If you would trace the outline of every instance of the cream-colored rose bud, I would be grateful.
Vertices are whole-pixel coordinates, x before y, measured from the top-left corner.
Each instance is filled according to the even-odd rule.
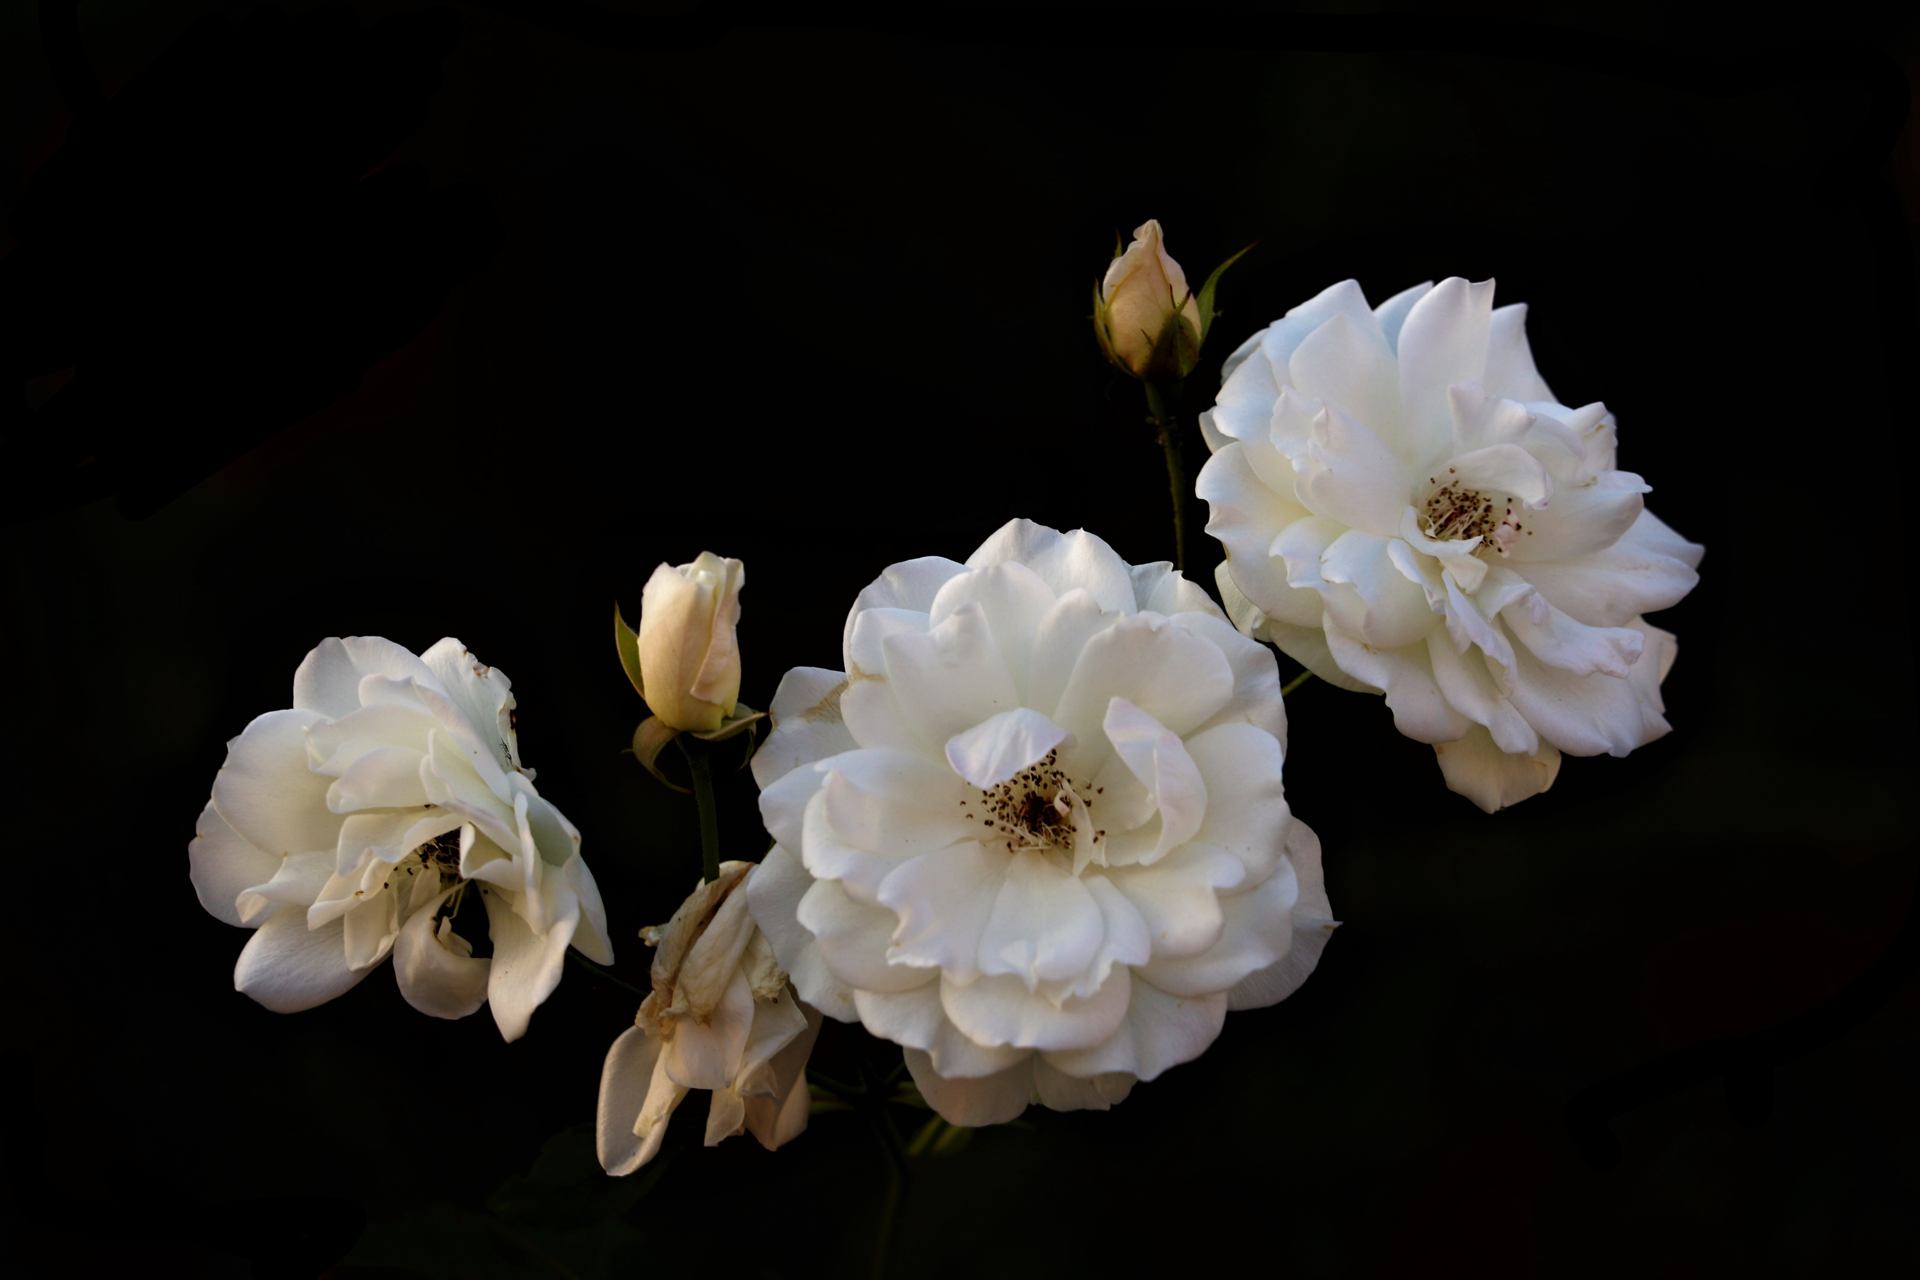
[[[661,564],[644,587],[637,645],[646,702],[656,717],[676,730],[714,732],[735,709],[740,683],[740,663],[736,637],[740,592],[745,576],[742,562],[703,552],[693,563],[677,567]]]
[[[1109,360],[1138,378],[1177,381],[1191,371],[1197,359],[1204,328],[1203,314],[1179,264],[1167,252],[1159,223],[1151,219],[1135,230],[1133,241],[1110,264],[1096,294],[1095,332]]]

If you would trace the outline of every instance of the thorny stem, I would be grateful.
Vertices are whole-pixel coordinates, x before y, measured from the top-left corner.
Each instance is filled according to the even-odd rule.
[[[683,735],[676,739],[688,761],[693,783],[699,818],[703,879],[710,884],[719,878],[719,841],[717,823],[717,807],[714,794],[711,766],[704,744],[690,746]]]
[[[1302,672],[1284,685],[1281,690],[1283,697],[1290,694],[1313,678],[1313,672],[1308,670]]]
[[[1188,485],[1182,447],[1181,423],[1174,405],[1175,387],[1146,380],[1143,384],[1148,406],[1148,421],[1155,426],[1163,449],[1169,479],[1174,535],[1174,563],[1176,569],[1184,571],[1186,563],[1185,508]]]

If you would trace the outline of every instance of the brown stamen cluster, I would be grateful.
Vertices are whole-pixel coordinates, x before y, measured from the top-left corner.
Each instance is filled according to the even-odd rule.
[[[459,880],[460,848],[460,837],[457,828],[419,846],[415,851],[421,859],[423,869],[437,871],[443,880]]]
[[[1007,853],[1034,846],[1071,852],[1074,842],[1071,798],[1078,796],[1090,813],[1103,789],[1084,782],[1076,785],[1058,764],[1058,749],[991,790],[980,790],[978,803],[962,799],[962,808],[979,808],[978,820],[1000,835]],[[1094,832],[1095,840],[1104,838],[1104,830]]]
[[[1426,535],[1438,541],[1457,541],[1478,537],[1483,540],[1475,553],[1491,549],[1504,557],[1515,537],[1531,534],[1517,518],[1512,496],[1496,499],[1463,485],[1456,479],[1457,469],[1449,466],[1446,478],[1428,477],[1428,483],[1435,486],[1425,503]]]

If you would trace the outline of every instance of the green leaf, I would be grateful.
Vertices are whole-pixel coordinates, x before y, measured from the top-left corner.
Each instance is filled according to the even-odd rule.
[[[626,623],[616,601],[615,612],[615,642],[621,665],[635,690],[644,700],[645,696],[637,644],[637,632]]]
[[[755,710],[745,704],[737,704],[734,713],[725,720],[719,728],[709,731],[693,731],[692,736],[701,740],[711,742],[723,741],[741,733],[761,720],[768,718],[768,713]]]
[[[1214,268],[1204,283],[1197,298],[1201,321],[1200,339],[1202,343],[1210,329],[1214,315],[1214,298],[1218,282],[1227,269],[1257,246],[1257,241],[1244,247]]]
[[[660,753],[679,735],[677,731],[657,717],[650,716],[635,729],[632,742],[633,753],[645,769],[661,783],[682,794],[691,794],[691,789],[675,782],[662,771],[658,764]]]

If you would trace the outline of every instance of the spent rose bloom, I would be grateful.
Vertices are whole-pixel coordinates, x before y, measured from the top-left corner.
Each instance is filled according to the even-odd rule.
[[[1490,812],[1548,789],[1563,753],[1624,755],[1668,731],[1659,687],[1674,659],[1675,639],[1640,616],[1676,603],[1693,587],[1702,553],[1643,507],[1648,484],[1615,465],[1615,422],[1603,404],[1561,405],[1537,372],[1524,331],[1525,306],[1492,307],[1493,284],[1453,279],[1407,290],[1372,309],[1353,280],[1329,288],[1251,338],[1227,360],[1217,404],[1200,419],[1213,455],[1195,485],[1228,556],[1218,581],[1234,621],[1337,686],[1383,693],[1402,734],[1434,745],[1446,783]]]
[[[1034,1100],[1056,1109],[1104,1108],[1213,1043],[1227,1011],[1276,1003],[1307,978],[1333,928],[1314,833],[1290,816],[1281,783],[1285,718],[1272,652],[1237,632],[1205,594],[1163,563],[1131,567],[1098,537],[1011,521],[962,564],[936,557],[894,564],[858,596],[843,633],[844,672],[800,667],[785,676],[773,702],[775,729],[753,760],[764,821],[777,842],[747,887],[750,908],[806,1003],[904,1046],[907,1064],[930,1105],[951,1123],[974,1126],[1010,1120]]]
[[[191,879],[203,907],[225,922],[255,929],[236,964],[235,987],[272,1010],[292,1013],[345,993],[391,954],[400,992],[416,1009],[437,1017],[464,1017],[488,1002],[503,1037],[516,1040],[559,979],[568,944],[604,964],[612,960],[599,892],[579,853],[580,835],[552,804],[539,796],[519,759],[510,681],[447,637],[419,656],[382,637],[328,638],[307,655],[293,677],[292,708],[259,715],[231,743],[189,848]],[[492,957],[477,957],[457,928],[469,928],[475,896],[484,906]]]
[[[811,1102],[804,1069],[820,1024],[818,1014],[803,1008],[792,996],[786,975],[749,915],[744,885],[756,870],[752,863],[726,862],[715,881],[702,883],[664,926],[643,931],[642,937],[657,948],[652,966],[652,990],[640,1007],[635,1024],[615,1040],[604,1063],[597,1122],[597,1150],[604,1169],[619,1176],[633,1172],[658,1153],[669,1118],[691,1088],[712,1090],[705,1136],[709,1146],[746,1129],[771,1151],[805,1130]]]
[[[737,704],[741,674],[736,635],[744,573],[743,562],[702,552],[693,563],[681,566],[659,565],[644,587],[637,645],[646,701],[653,714],[672,729],[697,732],[718,730]]]
[[[1149,220],[1134,231],[1134,240],[1109,265],[1095,297],[1095,331],[1102,348],[1112,362],[1137,377],[1176,380],[1190,372],[1202,338],[1204,323],[1199,303],[1189,286],[1182,268],[1167,252],[1158,220]]]

